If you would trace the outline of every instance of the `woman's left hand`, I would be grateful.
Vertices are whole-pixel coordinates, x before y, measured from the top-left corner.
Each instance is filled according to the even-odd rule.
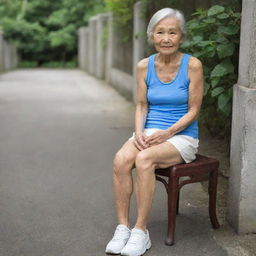
[[[147,142],[150,146],[160,144],[164,142],[171,137],[170,132],[166,130],[161,130],[157,131],[151,135],[146,138],[146,144]]]

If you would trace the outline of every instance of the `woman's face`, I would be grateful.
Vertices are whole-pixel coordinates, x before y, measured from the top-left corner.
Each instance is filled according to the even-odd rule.
[[[156,50],[160,53],[164,55],[169,55],[174,53],[177,52],[182,41],[182,35],[179,24],[179,19],[175,18],[168,17],[163,19],[155,26],[154,31],[152,36],[152,40]]]

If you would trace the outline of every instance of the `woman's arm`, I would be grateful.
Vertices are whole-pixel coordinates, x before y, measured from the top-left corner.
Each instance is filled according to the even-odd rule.
[[[202,102],[204,88],[203,69],[202,64],[200,60],[194,57],[191,57],[188,68],[188,76],[190,80],[189,89],[189,93],[188,112],[173,125],[168,129],[170,136],[172,136],[181,131],[184,129],[195,120],[197,119],[199,114]]]
[[[147,141],[150,145],[162,143],[167,139],[173,136],[184,129],[195,120],[197,119],[199,114],[202,102],[204,88],[204,84],[203,71],[202,64],[200,60],[194,57],[191,57],[189,62],[188,71],[188,76],[190,80],[189,89],[189,93],[188,112],[173,125],[166,130],[158,131],[152,135],[147,138],[146,143]]]
[[[147,71],[148,59],[144,59],[140,61],[139,61],[136,68],[136,74],[137,90],[136,101],[135,122],[135,143],[136,147],[140,150],[144,149],[148,147],[148,145],[145,141],[146,136],[145,136],[143,132],[147,114],[148,110],[147,97],[146,98],[147,91],[147,87],[145,81],[146,73]]]

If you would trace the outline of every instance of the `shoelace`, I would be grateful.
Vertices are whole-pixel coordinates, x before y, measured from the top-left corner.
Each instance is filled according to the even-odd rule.
[[[118,240],[122,239],[126,236],[127,230],[123,228],[118,228],[115,232],[112,240],[118,241]]]

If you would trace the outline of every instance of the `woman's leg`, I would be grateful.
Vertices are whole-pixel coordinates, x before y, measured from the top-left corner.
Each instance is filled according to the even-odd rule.
[[[139,152],[137,155],[135,164],[136,164],[137,175],[135,188],[136,190],[137,208],[138,214],[136,223],[134,227],[141,229],[145,231],[148,218],[150,210],[152,203],[153,196],[155,189],[155,168],[166,168],[172,165],[184,162],[178,150],[169,142],[164,142],[164,143],[157,145],[151,147]]]
[[[113,172],[113,181],[115,197],[117,216],[119,224],[123,224],[129,227],[129,213],[130,199],[133,189],[132,175],[131,171],[134,166],[135,160],[137,155],[139,151],[135,146],[133,140],[128,140],[117,153],[115,157],[113,167],[114,165]]]

